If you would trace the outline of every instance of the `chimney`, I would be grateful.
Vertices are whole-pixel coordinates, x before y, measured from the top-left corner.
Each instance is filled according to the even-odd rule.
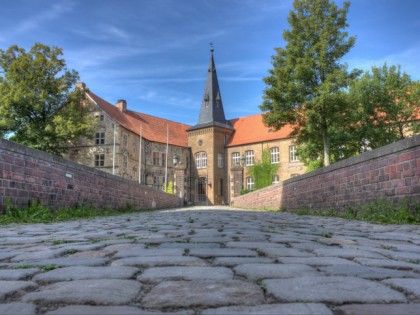
[[[127,109],[127,104],[126,100],[118,100],[116,105],[119,110],[123,113],[125,113]]]
[[[76,84],[76,88],[82,89],[82,90],[86,88],[86,84],[83,82],[77,82]]]

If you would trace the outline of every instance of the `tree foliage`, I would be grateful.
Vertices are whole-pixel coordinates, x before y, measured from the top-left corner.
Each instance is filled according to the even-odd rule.
[[[15,45],[4,51],[0,49],[0,136],[9,138],[11,140],[31,147],[58,155],[66,151],[67,147],[79,137],[92,137],[94,128],[93,121],[88,113],[90,109],[87,105],[81,106],[86,92],[81,89],[71,90],[79,78],[77,71],[67,69],[64,59],[60,58],[63,49],[52,47],[37,43],[27,52]]]
[[[257,162],[253,165],[248,168],[248,173],[254,180],[254,189],[260,189],[271,185],[274,177],[277,173],[278,168],[280,164],[271,164],[271,155],[269,149],[264,149],[262,153],[262,162]]]
[[[293,4],[294,10],[290,12],[288,21],[291,28],[283,32],[283,38],[287,43],[285,48],[276,48],[277,54],[272,57],[273,68],[269,71],[270,75],[263,79],[267,86],[263,96],[264,101],[260,107],[264,113],[264,122],[269,126],[279,129],[288,123],[294,126],[294,134],[297,138],[297,143],[305,143],[309,147],[322,147],[323,165],[329,165],[331,153],[331,141],[340,134],[336,131],[350,109],[346,101],[345,92],[349,80],[358,75],[358,70],[349,74],[346,65],[339,62],[355,43],[355,39],[342,30],[347,26],[346,18],[350,2],[344,2],[343,7],[339,9],[336,4],[327,0],[295,0]]]
[[[403,139],[409,135],[420,132],[420,82],[413,82],[408,74],[402,73],[400,67],[393,65],[389,67],[385,64],[381,67],[372,67],[371,72],[367,72],[360,78],[354,81],[350,87],[349,96],[354,105],[357,109],[358,117],[356,117],[358,126],[357,130],[353,135],[359,140],[359,146],[361,153],[366,147],[375,148]]]

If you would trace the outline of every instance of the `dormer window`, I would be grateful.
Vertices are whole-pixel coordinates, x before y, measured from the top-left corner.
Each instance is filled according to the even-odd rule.
[[[204,99],[206,109],[207,108],[209,104],[209,95],[210,94],[206,93]]]

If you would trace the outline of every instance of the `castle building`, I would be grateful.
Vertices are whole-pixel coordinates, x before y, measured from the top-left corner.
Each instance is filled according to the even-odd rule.
[[[114,106],[88,90],[85,97],[93,106],[92,116],[99,121],[94,139],[82,139],[68,151],[66,157],[74,161],[150,186],[179,194],[188,204],[215,205],[228,204],[244,190],[253,190],[255,180],[248,174],[249,167],[262,160],[262,150],[269,150],[271,163],[279,163],[277,173],[273,178],[273,184],[305,172],[305,165],[298,160],[294,138],[290,136],[292,129],[289,125],[277,131],[263,125],[262,114],[226,120],[217,75],[212,48],[206,82],[197,124],[192,126],[128,110],[126,100],[119,100]],[[76,87],[86,89],[85,84],[80,82]]]

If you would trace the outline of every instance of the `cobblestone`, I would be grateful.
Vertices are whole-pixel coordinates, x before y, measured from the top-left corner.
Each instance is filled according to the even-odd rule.
[[[0,229],[0,314],[62,315],[71,314],[288,314],[417,314],[420,307],[420,228],[415,225],[378,225],[335,218],[298,216],[286,213],[242,210],[225,207],[193,207],[194,208],[157,211],[59,223],[5,226]]]

